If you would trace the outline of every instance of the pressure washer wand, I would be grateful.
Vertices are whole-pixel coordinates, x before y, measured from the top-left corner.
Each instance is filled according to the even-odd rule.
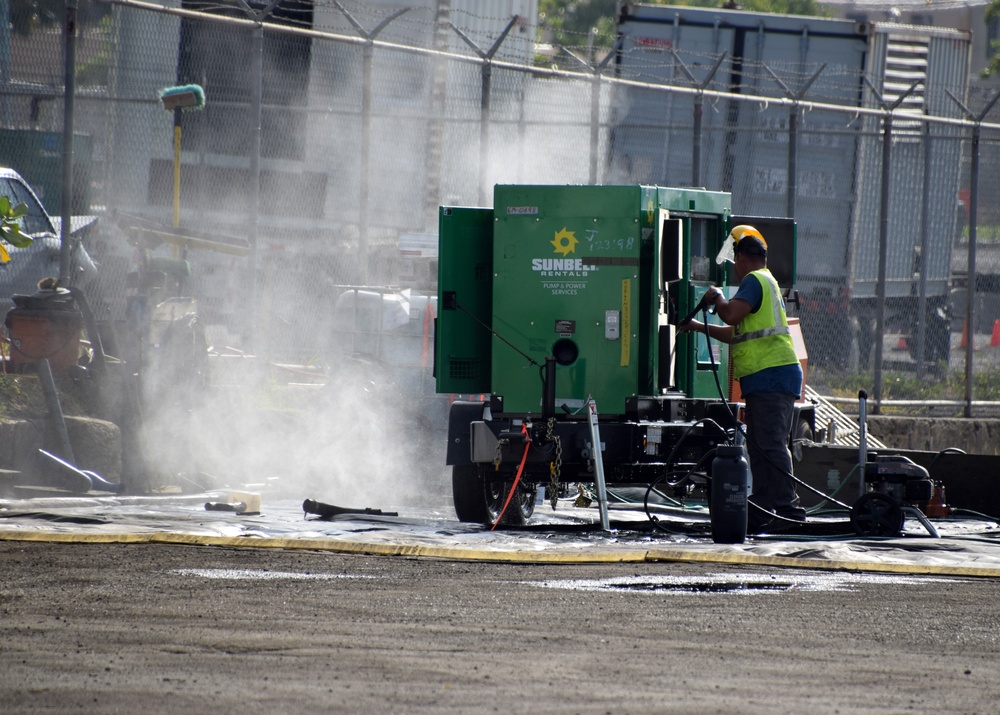
[[[683,326],[689,323],[696,317],[698,313],[707,309],[707,293],[706,293],[696,307],[685,317],[677,324]]]

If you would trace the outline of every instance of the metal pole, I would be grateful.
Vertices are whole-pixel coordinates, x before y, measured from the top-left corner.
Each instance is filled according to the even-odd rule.
[[[479,204],[485,206],[489,192],[486,187],[490,177],[489,145],[491,106],[491,86],[492,62],[494,57],[512,28],[520,20],[520,16],[514,16],[488,51],[484,51],[458,28],[450,22],[448,24],[465,43],[471,47],[482,60],[481,69],[482,74],[481,95],[480,140],[480,161]]]
[[[492,65],[488,58],[482,65],[480,132],[479,160],[480,174],[479,206],[485,206],[490,192],[487,187],[491,172],[489,155],[491,104],[491,85]]]
[[[370,169],[372,81],[374,48],[370,41],[363,48],[362,114],[361,119],[362,126],[361,148],[361,175],[359,221],[359,272],[361,285],[366,285],[368,280],[370,176]]]
[[[180,191],[181,183],[180,179],[181,167],[181,153],[182,111],[180,107],[176,107],[173,111],[173,210],[172,226],[176,229],[180,227]]]
[[[598,159],[599,137],[600,109],[601,76],[599,71],[595,71],[592,82],[591,91],[591,101],[590,124],[589,184],[595,186],[598,182]]]
[[[623,38],[619,37],[612,48],[601,62],[593,66],[585,59],[580,57],[567,48],[561,49],[593,73],[591,91],[589,174],[589,185],[597,185],[598,181],[600,110],[601,72],[620,49]]]
[[[969,237],[967,274],[966,329],[967,336],[965,362],[965,405],[963,413],[966,418],[972,418],[972,409],[974,361],[976,273],[978,194],[980,151],[980,126],[978,121],[972,131],[969,219]]]
[[[692,154],[692,187],[701,187],[701,165],[703,117],[703,108],[704,94],[697,94],[694,99],[693,133]]]
[[[587,405],[589,417],[592,446],[592,453],[598,493],[599,507],[602,531],[610,531],[609,519],[607,509],[607,495],[603,461],[602,447],[599,432],[597,408],[594,399],[590,398]]]
[[[958,105],[973,122],[971,156],[969,219],[969,237],[965,328],[966,338],[965,383],[965,400],[964,417],[972,417],[972,388],[974,372],[973,357],[974,352],[976,273],[976,255],[978,212],[978,194],[981,126],[983,120],[1000,98],[999,92],[988,102],[977,116],[947,89],[946,94]]]
[[[66,0],[66,9],[64,31],[64,73],[65,79],[62,166],[62,182],[59,281],[61,285],[69,285],[72,255],[71,251],[73,184],[73,151],[75,76],[75,66],[78,0]]]
[[[876,288],[876,321],[875,336],[874,393],[875,404],[871,413],[876,414],[880,413],[883,351],[883,337],[885,317],[885,302],[889,229],[892,130],[892,113],[916,88],[921,80],[916,80],[889,106],[881,95],[865,76],[865,81],[886,112],[883,117],[883,139],[882,154],[878,276]]]
[[[858,420],[859,430],[859,454],[858,458],[859,478],[859,497],[863,496],[866,491],[865,476],[865,466],[867,462],[867,393],[863,390],[858,392],[859,406],[859,416]]]
[[[255,322],[257,298],[258,260],[258,240],[260,204],[261,146],[263,51],[263,26],[259,24],[252,32],[252,43],[251,47],[252,63],[251,73],[252,91],[250,113],[251,127],[249,207],[250,225],[248,233],[249,251],[248,303],[245,307],[247,344],[246,348],[248,352],[253,352],[255,343]]]
[[[889,224],[891,163],[892,115],[888,113],[883,120],[883,131],[879,238],[878,275],[876,287],[876,323],[874,339],[875,344],[874,369],[874,399],[873,414],[879,414],[880,409],[883,353],[883,339],[885,308],[888,241]]]
[[[924,123],[924,170],[920,248],[918,288],[918,309],[916,341],[916,376],[919,380],[923,377],[925,362],[926,325],[927,307],[927,270],[928,260],[927,253],[929,242],[929,228],[931,221],[930,208],[931,140],[930,125]]]
[[[797,155],[798,133],[798,121],[799,109],[796,104],[789,112],[789,130],[788,139],[789,143],[788,152],[786,209],[788,218],[794,218],[796,214],[797,176]]]
[[[792,102],[789,112],[789,129],[788,140],[789,144],[787,160],[787,182],[786,205],[787,217],[795,218],[797,189],[797,147],[799,130],[798,126],[801,109],[799,102],[814,82],[825,69],[825,62],[804,84],[798,92],[793,92],[781,78],[765,64],[764,68]],[[806,42],[808,37],[807,30],[803,28],[802,44]]]
[[[359,218],[359,275],[361,284],[367,284],[369,269],[369,242],[370,160],[372,109],[372,84],[375,37],[395,19],[408,12],[412,8],[403,8],[386,17],[369,33],[343,6],[340,2],[334,2],[336,6],[365,41],[363,49],[362,103],[361,116],[361,176]]]
[[[703,117],[704,91],[712,81],[721,64],[727,55],[726,51],[720,55],[715,64],[703,81],[699,83],[675,50],[670,49],[676,66],[679,67],[691,83],[700,90],[693,98],[693,116],[692,169],[692,187],[701,187],[701,160],[703,133]]]
[[[3,95],[0,99],[0,118],[5,126],[13,126],[9,96],[7,94],[8,85],[11,81],[10,54],[11,33],[10,26],[10,0],[0,0],[0,84],[3,88]]]

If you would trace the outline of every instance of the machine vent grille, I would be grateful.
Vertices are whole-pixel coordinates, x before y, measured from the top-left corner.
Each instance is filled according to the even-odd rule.
[[[482,361],[476,358],[459,358],[451,357],[449,363],[449,378],[455,380],[475,380],[479,378],[482,370]]]

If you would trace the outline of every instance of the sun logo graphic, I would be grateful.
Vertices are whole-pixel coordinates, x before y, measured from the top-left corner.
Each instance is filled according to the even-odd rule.
[[[565,227],[554,234],[554,239],[550,242],[554,247],[556,253],[566,256],[571,253],[575,253],[575,248],[578,241],[574,232],[568,231]]]

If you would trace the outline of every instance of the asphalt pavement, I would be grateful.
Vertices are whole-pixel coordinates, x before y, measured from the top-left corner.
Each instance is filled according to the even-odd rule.
[[[973,519],[933,520],[943,538],[934,539],[915,521],[898,538],[862,538],[845,534],[756,536],[739,545],[716,545],[699,530],[696,512],[678,520],[676,534],[652,529],[632,509],[613,513],[611,532],[601,532],[595,509],[540,507],[536,527],[493,531],[455,521],[447,504],[404,508],[378,504],[384,514],[347,514],[328,521],[310,518],[295,500],[263,498],[259,515],[207,511],[204,503],[227,495],[212,494],[170,499],[37,500],[0,503],[0,654],[0,702],[7,713],[259,713],[668,713],[994,713],[1000,698],[1000,560],[995,523]]]

